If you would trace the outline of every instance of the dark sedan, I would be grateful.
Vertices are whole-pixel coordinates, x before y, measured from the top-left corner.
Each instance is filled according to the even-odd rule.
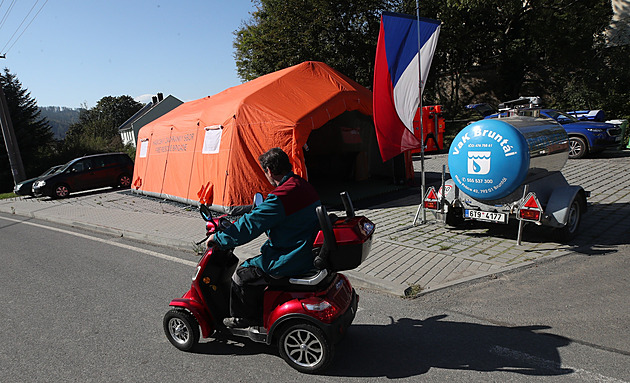
[[[15,185],[14,190],[13,190],[15,194],[24,196],[28,195],[33,196],[33,192],[32,187],[35,181],[43,177],[56,173],[63,165],[57,165],[52,167],[47,170],[42,174],[40,176],[23,181]]]
[[[133,173],[133,162],[127,154],[123,153],[104,153],[77,158],[69,162],[60,169],[57,173],[39,178],[33,185],[33,192],[35,196],[49,196],[53,198],[65,198],[72,192],[101,188],[106,186],[129,188],[131,184],[131,180]]]

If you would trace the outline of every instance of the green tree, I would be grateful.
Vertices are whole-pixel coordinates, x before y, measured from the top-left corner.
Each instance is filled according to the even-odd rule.
[[[451,112],[463,110],[462,106],[468,103],[486,101],[495,102],[515,98],[522,95],[542,95],[555,106],[566,106],[566,99],[582,93],[584,99],[601,99],[603,95],[597,92],[597,78],[610,70],[602,65],[603,42],[600,37],[610,22],[612,9],[609,0],[586,0],[578,2],[571,0],[454,0],[447,1],[429,0],[421,2],[421,12],[423,16],[441,20],[442,28],[425,97],[446,105]],[[415,12],[415,1],[407,0],[402,9],[406,12]]]
[[[15,74],[11,73],[7,67],[0,76],[0,84],[4,91],[10,116],[27,177],[35,177],[51,165],[43,159],[49,155],[53,141],[53,134],[45,118],[41,117],[36,101],[22,85]],[[2,142],[0,153],[0,191],[8,191],[13,189],[13,178],[4,142]]]
[[[571,85],[582,85],[576,89],[585,95],[585,99],[600,98],[596,93],[598,86],[596,78],[602,75],[606,68],[600,64],[602,52],[605,48],[603,33],[609,24],[612,16],[612,9],[609,0],[586,0],[577,2],[570,0],[555,0],[551,1],[531,1],[530,5],[522,9],[518,27],[512,32],[505,35],[504,45],[511,48],[508,52],[511,59],[502,63],[500,73],[510,72],[509,64],[516,61],[522,75],[513,80],[511,86],[504,91],[505,96],[517,96],[531,89],[548,93],[551,100],[559,106],[568,106],[555,101],[566,97],[570,90]],[[522,41],[523,49],[516,49],[510,42],[515,39]],[[574,107],[581,108],[588,107],[587,103],[582,102]],[[522,57],[517,62],[516,57]]]
[[[630,92],[629,73],[626,69],[629,47],[607,47],[603,32],[611,22],[612,8],[609,0],[423,0],[419,2],[421,16],[440,20],[442,24],[439,41],[424,93],[424,104],[439,103],[446,107],[447,117],[455,117],[464,113],[464,105],[475,102],[497,103],[523,95],[541,95],[548,105],[562,109],[603,108],[612,116],[627,116]],[[368,88],[372,85],[374,57],[382,10],[416,15],[416,0],[360,0],[356,1],[292,0],[257,0],[251,20],[235,32],[235,55],[238,74],[244,81],[309,60],[323,61]]]
[[[441,21],[441,30],[424,94],[425,104],[434,103],[444,105],[449,113],[460,108],[463,103],[469,103],[469,95],[483,93],[494,86],[490,77],[496,71],[494,67],[499,54],[496,42],[500,33],[500,17],[496,12],[497,5],[495,1],[438,1],[433,0],[420,2],[420,16]],[[403,5],[402,12],[416,15],[416,2],[407,0]],[[473,77],[477,81],[470,81]]]
[[[235,32],[235,56],[238,75],[245,81],[306,61],[322,61],[366,87],[371,87],[373,74],[374,56],[379,29],[380,15],[382,11],[391,9],[399,1],[387,0],[366,0],[344,1],[314,0],[256,0],[256,10],[252,14],[252,19]]]
[[[598,62],[605,68],[600,76],[596,78],[598,93],[604,95],[600,105],[592,105],[594,108],[603,109],[610,113],[610,117],[630,119],[630,72],[627,67],[630,56],[630,45],[622,46],[610,46],[603,50],[601,58]]]
[[[85,106],[81,111],[79,117],[79,121],[71,125],[68,130],[64,143],[64,151],[68,156],[73,157],[102,152],[122,151],[124,148],[117,128],[144,106],[127,95],[117,97],[109,96],[104,97],[98,101],[95,107],[89,109]]]

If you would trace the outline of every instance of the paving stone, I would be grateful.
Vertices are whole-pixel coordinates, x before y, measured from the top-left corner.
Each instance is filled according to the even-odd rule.
[[[426,223],[412,226],[421,199],[419,191],[403,195],[395,200],[384,200],[375,205],[357,210],[357,214],[369,217],[377,226],[370,255],[354,272],[355,277],[367,276],[398,286],[398,295],[410,284],[420,284],[429,289],[455,283],[464,279],[502,270],[528,261],[573,254],[597,254],[603,251],[615,251],[616,245],[630,245],[630,152],[607,151],[595,157],[578,160],[568,160],[562,172],[570,183],[580,185],[592,193],[577,238],[568,245],[556,242],[548,228],[529,226],[524,229],[522,246],[516,245],[517,225],[497,226],[476,224],[454,229],[428,214]],[[0,200],[0,212],[68,224],[190,250],[192,243],[200,240],[205,233],[197,208],[173,202],[133,194],[129,191],[105,189],[101,191],[82,193],[64,200],[52,200],[45,198],[17,198]],[[242,259],[257,255],[262,244],[267,238],[263,235],[234,252]],[[447,163],[447,155],[432,155],[425,162],[426,169],[438,175],[441,171],[441,166]],[[417,172],[418,160],[413,161]]]

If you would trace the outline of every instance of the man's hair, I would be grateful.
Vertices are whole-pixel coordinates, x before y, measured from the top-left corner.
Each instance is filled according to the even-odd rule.
[[[264,153],[259,157],[259,161],[261,166],[264,170],[269,169],[273,175],[284,175],[292,171],[292,166],[288,156],[282,149],[277,147],[271,149]]]

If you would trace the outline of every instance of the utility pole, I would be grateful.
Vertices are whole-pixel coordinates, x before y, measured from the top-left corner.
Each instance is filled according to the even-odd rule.
[[[26,178],[21,156],[15,135],[6,99],[2,86],[0,84],[0,124],[9,160],[14,181],[14,185],[22,181]],[[5,58],[5,55],[1,55],[0,58]]]

